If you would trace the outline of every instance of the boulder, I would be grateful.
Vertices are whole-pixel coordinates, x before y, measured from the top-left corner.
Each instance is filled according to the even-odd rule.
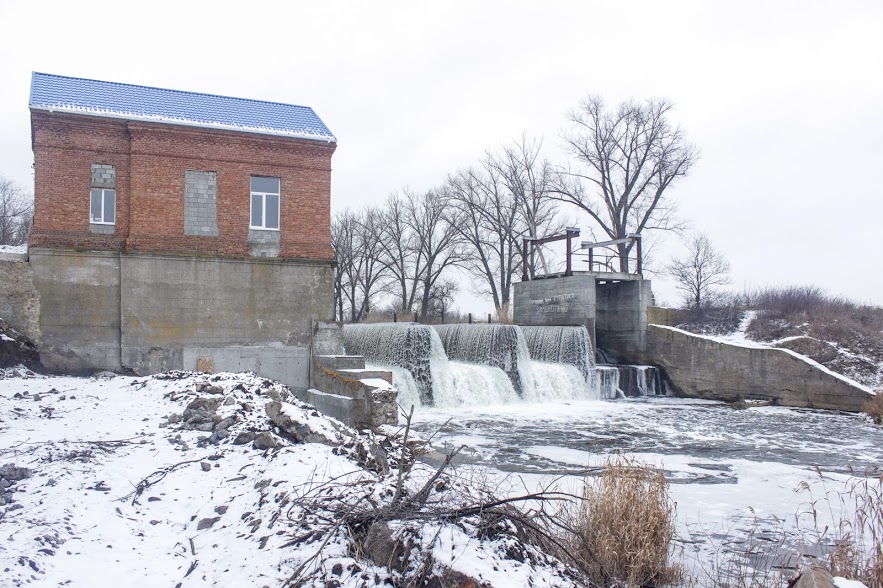
[[[328,427],[319,427],[320,418],[311,419],[304,411],[293,405],[274,400],[266,405],[265,410],[272,422],[298,442],[303,443],[322,443],[328,445],[337,445],[340,440],[338,435]],[[323,420],[321,424],[330,423],[330,421]]]

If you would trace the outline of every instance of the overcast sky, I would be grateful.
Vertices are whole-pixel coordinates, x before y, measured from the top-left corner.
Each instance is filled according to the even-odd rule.
[[[475,162],[484,151],[524,134],[544,137],[549,158],[562,162],[560,137],[566,113],[588,93],[604,96],[611,105],[628,98],[664,97],[676,103],[675,120],[703,153],[697,167],[669,195],[680,202],[680,213],[731,260],[734,287],[811,283],[858,300],[883,305],[882,236],[883,188],[876,174],[883,170],[883,3],[879,1],[601,2],[420,2],[221,2],[157,1],[146,3],[0,0],[3,48],[0,63],[0,173],[32,188],[30,130],[27,106],[31,71],[310,105],[338,137],[332,177],[332,209],[380,201],[402,186],[427,189],[458,168]],[[661,278],[653,286],[662,301],[677,302],[677,293]],[[677,249],[676,238],[655,253],[659,264]],[[464,295],[462,310],[484,311],[486,307]]]

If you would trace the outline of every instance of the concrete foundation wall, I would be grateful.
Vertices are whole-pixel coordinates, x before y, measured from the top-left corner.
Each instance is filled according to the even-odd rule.
[[[32,249],[29,256],[34,285],[40,296],[41,361],[47,369],[71,372],[78,372],[100,369],[119,371],[123,368],[120,358],[120,254],[109,252],[84,252],[69,250]]]
[[[40,309],[40,297],[34,285],[33,270],[28,262],[26,254],[18,255],[6,254],[6,259],[0,257],[0,318],[4,319],[10,326],[26,336],[38,346],[41,341],[41,335],[39,319]]]
[[[309,387],[310,351],[309,346],[240,346],[216,347],[184,347],[181,351],[183,369],[193,371],[210,366],[213,372],[226,371],[232,372],[253,371],[263,377],[280,381],[296,392],[305,390]],[[157,360],[162,361],[161,353],[153,356],[148,352],[148,364]]]
[[[597,346],[622,358],[629,362],[637,361],[645,348],[645,336],[647,325],[647,309],[652,296],[651,282],[646,280],[597,283],[595,287],[596,305],[595,323]]]
[[[308,350],[311,343],[313,321],[331,318],[332,284],[331,266],[327,263],[284,260],[239,260],[142,254],[123,254],[121,270],[122,362],[140,375],[184,367],[184,349],[277,346]],[[235,359],[235,355],[221,355],[215,365],[217,371],[228,369],[224,362],[229,359],[237,367],[252,360]],[[269,365],[276,361],[277,352],[268,350],[265,363]],[[305,383],[308,377],[308,361],[299,370]],[[300,357],[300,352],[290,351],[293,357]],[[286,381],[290,385],[297,387],[305,385]]]
[[[595,345],[595,318],[596,314],[595,277],[588,275],[574,275],[574,276],[535,280],[514,284],[514,304],[513,319],[515,324],[522,325],[585,325]]]
[[[310,354],[314,320],[326,320],[331,317],[332,276],[330,263],[288,260],[226,259],[193,256],[31,249],[34,288],[40,295],[41,357],[46,368],[73,372],[100,369],[119,370],[130,369],[141,375],[173,369],[197,369],[198,357],[210,360],[215,371],[253,370],[267,377],[276,378],[295,389],[305,389],[309,386]]]
[[[770,400],[785,406],[860,411],[872,395],[858,386],[832,374],[817,365],[784,350],[742,347],[719,342],[680,331],[650,324],[647,331],[647,345],[643,361],[663,367],[675,388],[682,396],[729,401],[750,398]]]

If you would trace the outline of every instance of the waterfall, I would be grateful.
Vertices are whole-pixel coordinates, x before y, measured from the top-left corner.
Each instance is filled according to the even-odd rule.
[[[624,397],[625,395],[620,387],[620,371],[617,366],[598,365],[590,371],[590,386],[597,391],[600,398],[609,400]]]
[[[650,366],[595,365],[590,339],[586,328],[573,326],[521,327],[513,325],[444,325],[433,327],[411,323],[345,325],[343,329],[344,346],[348,354],[363,355],[369,368],[392,371],[394,384],[399,392],[398,401],[407,411],[412,406],[455,407],[465,405],[490,405],[520,401],[539,402],[574,400],[615,399],[624,397],[665,395],[666,391],[658,369]]]
[[[408,323],[394,323],[392,324],[362,324],[346,325],[343,330],[344,346],[348,353],[364,356],[368,363],[405,369],[411,377],[419,399],[422,404],[434,404],[434,391],[445,388],[448,361],[437,335],[431,327]]]
[[[595,365],[591,341],[588,331],[585,326],[522,326],[521,328],[532,360],[545,362],[571,365],[576,367],[587,382],[590,368]]]
[[[439,325],[434,328],[438,333],[445,351],[449,359],[499,368],[508,376],[516,392],[522,397],[529,397],[533,395],[533,376],[530,369],[530,357],[525,340],[520,328],[514,325],[486,324],[456,324],[454,325]]]

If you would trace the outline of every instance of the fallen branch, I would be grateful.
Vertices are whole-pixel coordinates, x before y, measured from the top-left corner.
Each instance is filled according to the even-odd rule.
[[[163,480],[168,474],[185,465],[200,462],[205,458],[197,458],[197,459],[180,462],[154,472],[150,474],[137,483],[133,491],[117,500],[121,502],[127,500],[131,497],[133,506],[145,490]]]

